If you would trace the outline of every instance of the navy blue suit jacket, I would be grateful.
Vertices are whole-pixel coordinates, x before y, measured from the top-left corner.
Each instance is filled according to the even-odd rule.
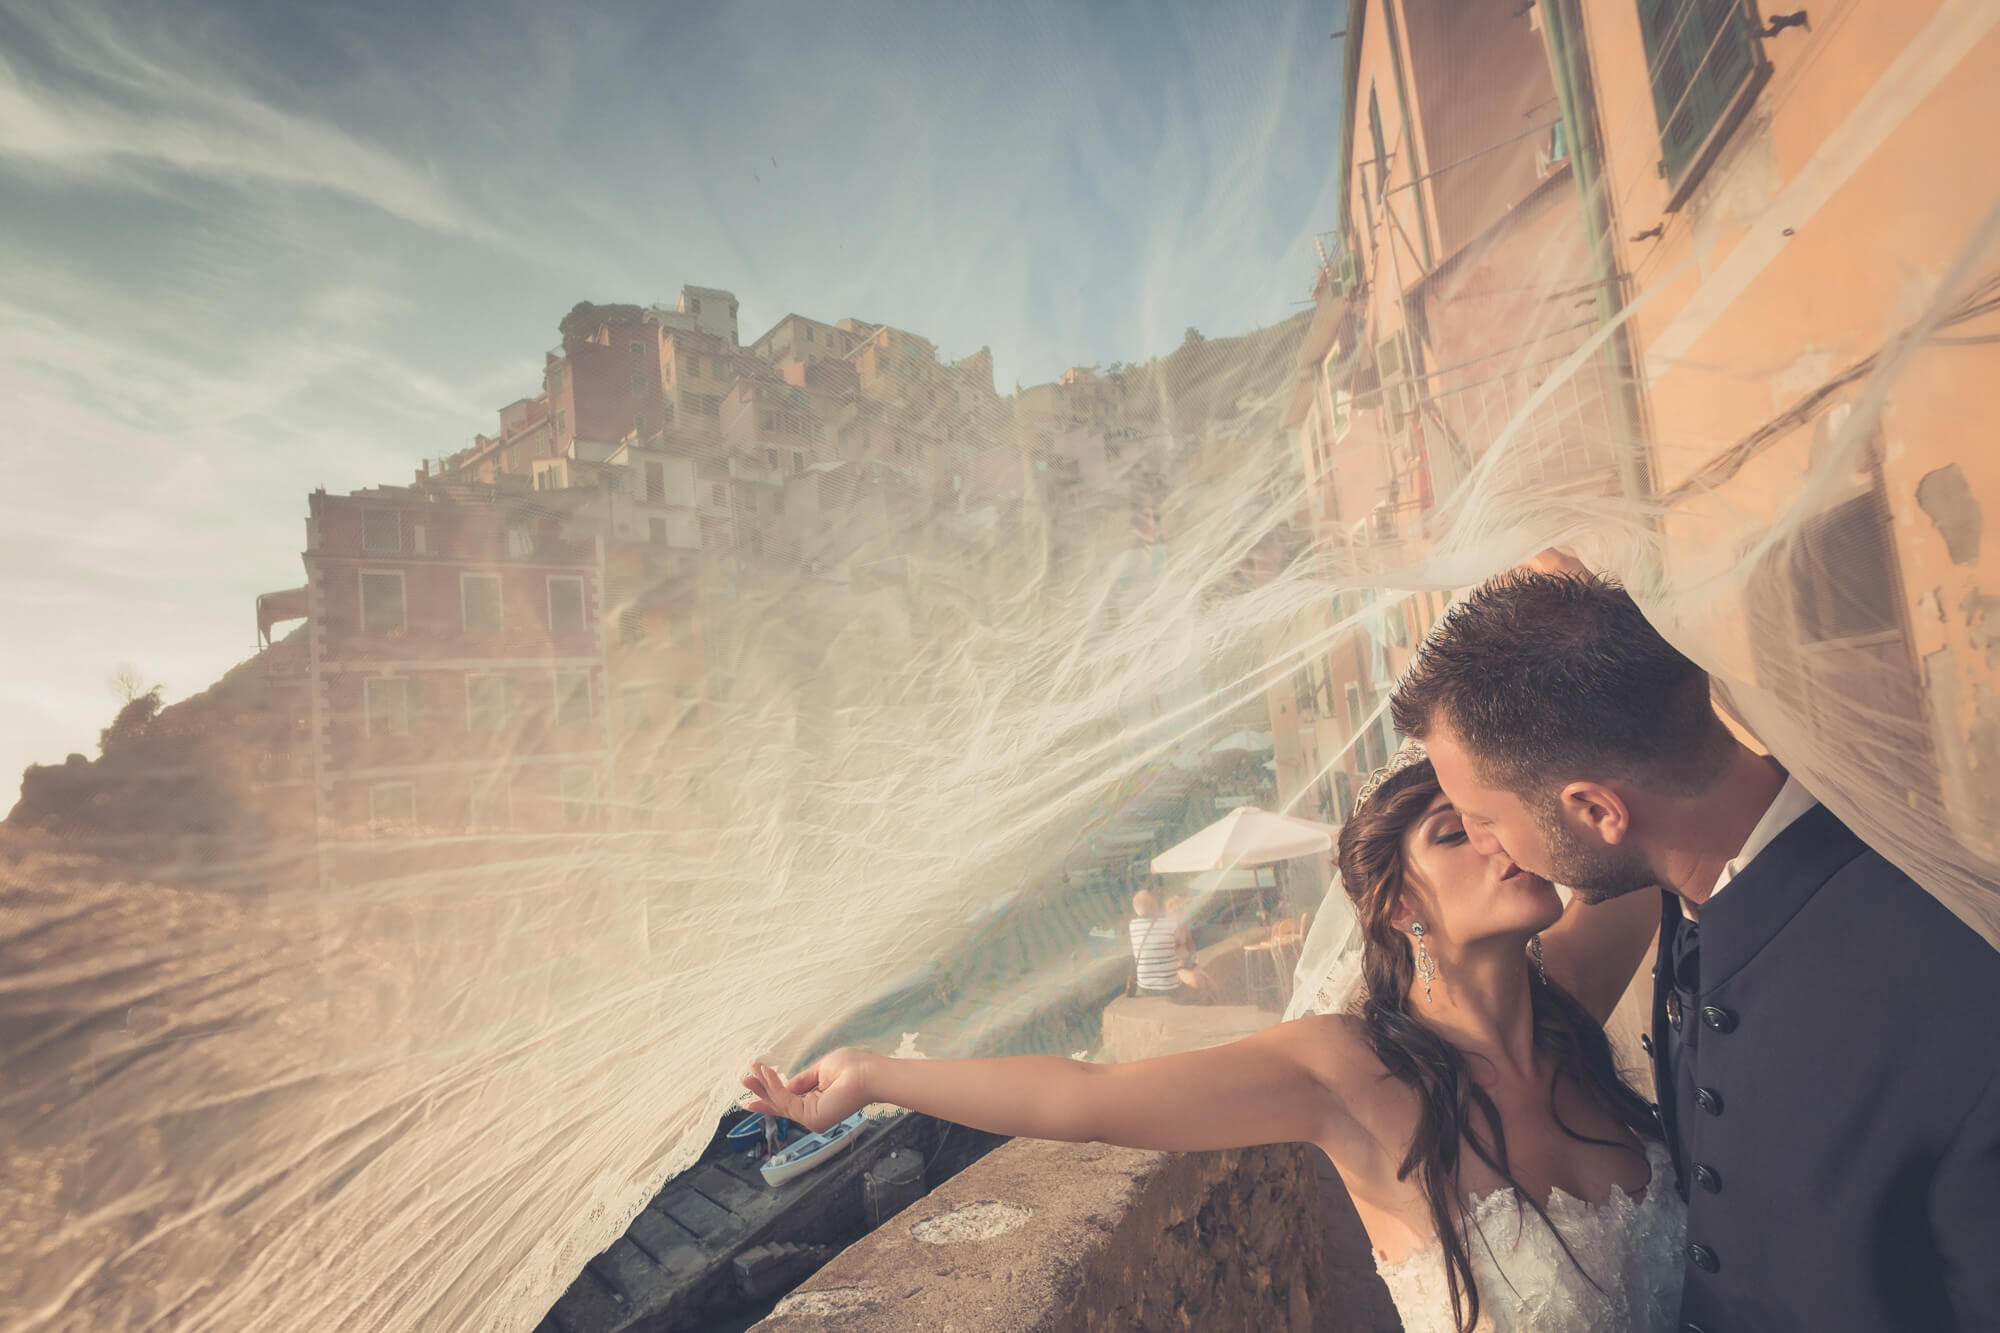
[[[1677,898],[1665,895],[1650,1047],[1663,1123],[1689,1213],[1683,1322],[1701,1333],[2000,1330],[2000,953],[1820,806],[1786,829],[1700,912],[1698,995],[1670,1005],[1674,936],[1683,921]]]

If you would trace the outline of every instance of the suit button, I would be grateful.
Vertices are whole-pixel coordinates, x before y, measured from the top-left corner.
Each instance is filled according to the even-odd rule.
[[[1707,1027],[1719,1033],[1729,1033],[1737,1027],[1737,1020],[1732,1011],[1714,1006],[1705,1006],[1701,1012],[1702,1020]]]
[[[1653,1119],[1657,1122],[1663,1122],[1663,1117],[1661,1108],[1658,1103],[1650,1103],[1650,1111]]]
[[[1640,1044],[1643,1052],[1649,1057],[1655,1054],[1654,1044],[1649,1034],[1643,1032],[1640,1037]]]
[[[1700,1187],[1711,1193],[1719,1193],[1721,1186],[1719,1173],[1713,1168],[1704,1164],[1697,1164],[1694,1170],[1695,1180]]]
[[[1698,1105],[1702,1110],[1712,1115],[1718,1116],[1722,1113],[1723,1103],[1720,1094],[1709,1088],[1701,1087],[1696,1089],[1695,1098]]]
[[[1704,1246],[1692,1243],[1687,1246],[1686,1251],[1689,1261],[1705,1272],[1713,1274],[1720,1270],[1720,1262],[1715,1253]]]

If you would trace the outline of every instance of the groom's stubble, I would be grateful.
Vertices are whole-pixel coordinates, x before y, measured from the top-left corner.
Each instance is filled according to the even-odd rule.
[[[1553,798],[1543,799],[1524,797],[1540,827],[1548,860],[1547,879],[1570,888],[1575,896],[1589,906],[1602,903],[1637,890],[1657,887],[1661,881],[1644,854],[1629,844],[1608,845],[1590,842],[1578,836],[1561,820]]]

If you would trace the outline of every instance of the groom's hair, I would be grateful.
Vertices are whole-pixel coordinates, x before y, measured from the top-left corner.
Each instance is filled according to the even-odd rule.
[[[1490,580],[1451,607],[1419,650],[1391,699],[1397,729],[1421,740],[1442,724],[1468,748],[1484,782],[1525,795],[1544,795],[1579,777],[1620,778],[1663,793],[1690,796],[1712,782],[1726,765],[1734,740],[1713,709],[1707,673],[1665,641],[1618,582],[1602,576],[1516,570]]]

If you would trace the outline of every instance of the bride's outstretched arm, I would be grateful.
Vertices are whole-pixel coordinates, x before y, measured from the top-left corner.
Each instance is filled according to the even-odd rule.
[[[1207,1050],[1128,1063],[1099,1065],[1052,1056],[964,1060],[899,1059],[843,1048],[789,1079],[761,1063],[742,1081],[756,1096],[750,1105],[818,1130],[872,1102],[887,1102],[999,1134],[1167,1150],[1197,1151],[1296,1141],[1329,1144],[1350,1131],[1340,1085],[1349,1080],[1345,1065],[1372,1058],[1348,1028],[1353,1020],[1320,1016],[1282,1024],[1237,1042]]]

